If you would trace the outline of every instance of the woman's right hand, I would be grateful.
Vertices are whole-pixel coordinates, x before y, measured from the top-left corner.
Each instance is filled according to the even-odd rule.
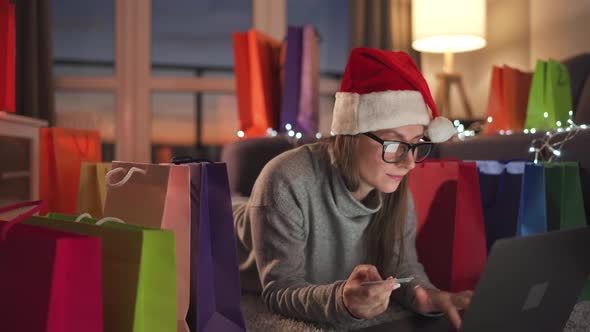
[[[370,319],[382,313],[387,309],[392,291],[400,287],[400,284],[396,283],[394,277],[389,277],[384,283],[369,285],[362,285],[363,282],[378,281],[383,280],[376,267],[372,265],[357,265],[354,269],[344,285],[343,296],[344,305],[353,316],[360,319]]]

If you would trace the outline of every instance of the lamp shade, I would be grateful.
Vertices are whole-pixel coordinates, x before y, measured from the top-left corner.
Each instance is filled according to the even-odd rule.
[[[418,51],[436,53],[461,52],[476,50],[482,48],[486,45],[485,35],[486,17],[486,4],[484,0],[413,0],[412,14],[413,24],[413,40],[412,47]]]

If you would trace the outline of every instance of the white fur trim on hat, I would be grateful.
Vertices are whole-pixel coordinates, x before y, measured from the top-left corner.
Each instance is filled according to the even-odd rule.
[[[337,92],[333,114],[332,127],[333,134],[352,135],[366,132],[417,124],[428,125],[431,119],[430,112],[420,92],[408,90],[406,91],[387,91],[364,94],[345,92]]]
[[[448,140],[453,137],[457,133],[453,125],[450,120],[444,117],[439,116],[439,117],[434,118],[428,126],[425,135],[433,142],[444,142]]]

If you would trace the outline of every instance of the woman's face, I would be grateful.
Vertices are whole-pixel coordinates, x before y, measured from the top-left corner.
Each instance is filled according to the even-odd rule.
[[[381,192],[386,193],[394,192],[398,187],[401,181],[415,166],[415,162],[413,154],[409,151],[406,155],[400,162],[392,164],[383,161],[382,157],[383,145],[365,135],[359,135],[359,141],[357,147],[357,156],[359,163],[359,169],[361,181],[361,190],[367,193],[372,189],[376,189]],[[420,125],[410,125],[395,128],[376,131],[373,134],[385,141],[392,140],[410,143],[417,143],[424,135],[424,126]]]

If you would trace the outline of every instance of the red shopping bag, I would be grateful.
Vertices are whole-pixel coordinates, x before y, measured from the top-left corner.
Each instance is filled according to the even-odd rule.
[[[76,213],[81,164],[85,162],[101,162],[101,152],[100,137],[98,131],[94,131],[58,128],[40,128],[40,197],[47,203],[40,213],[54,212],[72,214]]]
[[[8,0],[0,0],[0,111],[4,111],[15,112],[15,10],[14,5]]]
[[[33,210],[21,215],[9,222],[0,221],[0,264],[2,271],[0,275],[0,331],[77,332],[81,331],[96,332],[103,332],[101,243],[100,239],[28,225],[19,224],[40,210],[40,201],[19,204],[0,209],[1,213],[29,206],[37,206]]]
[[[474,289],[485,264],[487,254],[485,228],[479,188],[478,172],[475,162],[443,161],[427,161],[418,165],[410,174],[410,188],[413,195],[418,219],[418,229],[416,243],[419,260],[424,266],[427,274],[434,285],[443,290],[455,292]]]

